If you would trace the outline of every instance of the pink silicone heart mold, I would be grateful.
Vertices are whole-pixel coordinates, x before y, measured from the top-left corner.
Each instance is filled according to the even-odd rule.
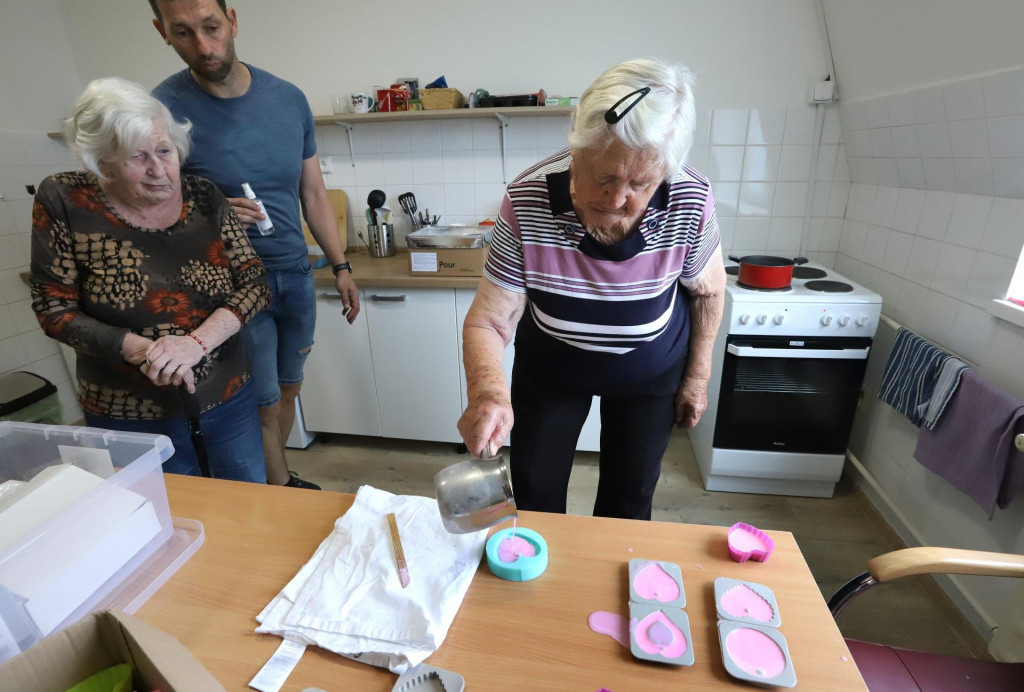
[[[728,545],[731,558],[737,562],[744,562],[750,559],[766,563],[774,548],[774,542],[768,535],[751,525],[740,522],[730,527],[728,531]]]

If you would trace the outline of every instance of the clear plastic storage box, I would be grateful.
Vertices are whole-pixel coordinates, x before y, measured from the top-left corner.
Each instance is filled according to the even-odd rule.
[[[22,535],[16,524],[25,525],[22,508],[0,500],[0,663],[49,634],[73,623],[96,608],[132,603],[135,609],[202,544],[202,524],[171,518],[161,464],[174,453],[170,440],[163,436],[83,428],[0,421],[0,481],[29,481],[45,470],[50,476],[64,473],[88,479],[87,490],[55,514],[49,494],[32,506],[36,526]]]

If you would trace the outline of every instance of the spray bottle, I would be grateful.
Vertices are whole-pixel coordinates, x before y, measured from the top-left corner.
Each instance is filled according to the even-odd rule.
[[[256,202],[259,207],[260,212],[264,215],[264,219],[256,222],[257,229],[262,236],[271,235],[274,231],[274,226],[261,200],[257,198],[249,183],[244,181],[241,186],[244,194],[246,198]]]

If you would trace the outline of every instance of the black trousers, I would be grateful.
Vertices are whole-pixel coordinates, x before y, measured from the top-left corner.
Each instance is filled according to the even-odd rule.
[[[512,405],[515,419],[511,437],[510,472],[518,509],[565,513],[568,486],[577,441],[595,395],[601,395],[601,421],[599,483],[593,514],[597,516],[650,520],[653,496],[674,422],[674,401],[685,363],[685,358],[665,373],[652,380],[607,388],[563,380],[528,359],[520,359],[517,353],[511,384]]]

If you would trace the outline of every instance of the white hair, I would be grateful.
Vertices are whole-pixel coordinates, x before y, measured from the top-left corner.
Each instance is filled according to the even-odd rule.
[[[168,134],[178,153],[179,161],[187,159],[190,147],[189,132],[192,126],[188,121],[176,122],[168,109],[140,85],[120,78],[111,77],[92,80],[74,104],[71,117],[65,120],[64,132],[66,141],[85,169],[102,180],[109,180],[100,169],[101,162],[118,163],[126,160],[151,136],[156,121],[165,124]]]
[[[655,59],[640,59],[621,63],[608,69],[585,90],[573,115],[568,140],[571,149],[603,151],[616,138],[629,149],[653,151],[659,162],[667,166],[666,178],[671,178],[680,170],[692,144],[696,121],[693,91],[694,75],[684,66]],[[607,123],[605,113],[628,94],[648,86],[651,90],[617,123]],[[618,113],[633,100],[629,100],[615,109]]]

